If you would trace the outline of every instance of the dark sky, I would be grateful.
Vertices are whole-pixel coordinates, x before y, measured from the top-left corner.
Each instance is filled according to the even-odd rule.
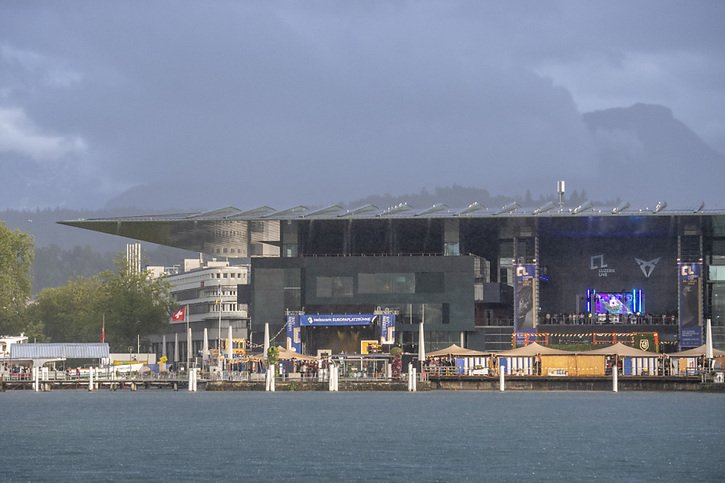
[[[596,167],[595,147],[580,114],[639,102],[665,105],[711,147],[725,153],[725,1],[443,1],[175,2],[1,2],[0,7],[0,163],[12,164],[23,179],[23,194],[0,209],[52,205],[98,208],[121,192],[141,184],[171,205],[252,207],[260,205],[326,204],[385,193],[399,194],[455,184],[485,188],[495,194],[550,193],[559,178],[570,180],[569,186],[597,193],[596,188],[574,183]],[[58,191],[48,189],[48,176],[57,180]],[[0,187],[14,183],[0,178]]]

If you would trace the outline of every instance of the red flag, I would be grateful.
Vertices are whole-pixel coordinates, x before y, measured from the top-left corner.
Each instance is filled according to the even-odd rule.
[[[172,313],[172,321],[183,321],[185,320],[186,312],[186,306]]]
[[[105,320],[103,320],[102,326],[102,330],[100,342],[103,343],[105,343],[106,334],[105,329]]]

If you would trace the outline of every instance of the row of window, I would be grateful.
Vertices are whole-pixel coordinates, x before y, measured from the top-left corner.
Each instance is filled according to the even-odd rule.
[[[176,301],[183,301],[195,299],[201,297],[219,297],[219,290],[215,288],[210,288],[202,291],[198,289],[189,289],[176,292],[174,294]],[[221,293],[222,296],[237,296],[237,289],[229,289],[227,290],[222,290]]]
[[[189,313],[192,315],[196,315],[214,313],[219,314],[219,305],[212,303],[210,304],[206,303],[189,304]],[[246,304],[229,303],[224,303],[222,306],[222,313],[227,312],[245,311],[249,309]]]
[[[243,306],[240,305],[238,310],[238,303],[222,303],[222,312],[229,311],[233,311],[242,310]],[[219,312],[219,305],[215,303],[211,303],[213,304],[208,304],[208,312]]]
[[[444,274],[440,272],[416,272],[412,273],[357,273],[357,287],[355,291],[354,276],[316,276],[316,294],[318,298],[339,297],[352,297],[356,291],[359,294],[403,294],[426,293],[441,293],[445,291]]]
[[[209,278],[213,279],[228,278],[244,278],[242,272],[226,272],[222,273],[219,272],[215,273],[211,273],[209,274]]]

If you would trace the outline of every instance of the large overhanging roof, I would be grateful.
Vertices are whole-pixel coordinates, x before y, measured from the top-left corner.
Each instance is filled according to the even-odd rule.
[[[666,209],[665,203],[658,203],[655,208],[630,209],[626,203],[613,207],[597,207],[587,202],[575,207],[561,207],[551,202],[539,207],[524,208],[515,203],[496,208],[486,207],[479,203],[473,202],[463,207],[450,207],[444,204],[439,204],[418,208],[402,203],[382,209],[372,204],[349,208],[336,204],[320,208],[311,208],[301,205],[279,210],[266,206],[246,210],[230,207],[204,212],[148,215],[60,221],[61,224],[193,251],[234,258],[266,256],[278,256],[281,245],[281,222],[322,220],[326,221],[423,220],[462,220],[466,219],[513,220],[523,221],[540,219],[557,220],[638,219],[710,218],[713,233],[725,236],[725,210],[705,210],[702,205],[692,209]]]
[[[230,207],[204,212],[148,215],[61,221],[61,224],[84,227],[83,224],[105,222],[168,222],[201,221],[262,220],[276,220],[280,221],[314,219],[332,220],[343,219],[372,219],[383,218],[416,219],[439,218],[521,218],[614,217],[671,216],[708,216],[725,215],[725,210],[717,209],[706,209],[702,206],[689,209],[662,209],[645,207],[638,209],[623,209],[616,207],[593,206],[588,202],[575,207],[564,207],[552,206],[548,203],[539,207],[522,208],[517,202],[494,208],[484,206],[475,201],[464,207],[451,208],[444,204],[435,204],[421,208],[415,208],[407,203],[381,208],[371,204],[350,208],[337,204],[321,208],[311,208],[301,205],[279,210],[266,206],[246,210]]]

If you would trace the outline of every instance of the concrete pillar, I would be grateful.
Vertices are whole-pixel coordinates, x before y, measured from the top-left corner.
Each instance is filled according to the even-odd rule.
[[[614,392],[618,392],[618,371],[616,361],[612,370],[613,391]]]
[[[503,392],[505,391],[505,371],[504,367],[500,366],[499,367],[499,375],[500,391]]]
[[[264,330],[263,351],[263,352],[262,356],[265,361],[267,358],[267,353],[270,346],[269,335],[269,323],[265,323]]]

